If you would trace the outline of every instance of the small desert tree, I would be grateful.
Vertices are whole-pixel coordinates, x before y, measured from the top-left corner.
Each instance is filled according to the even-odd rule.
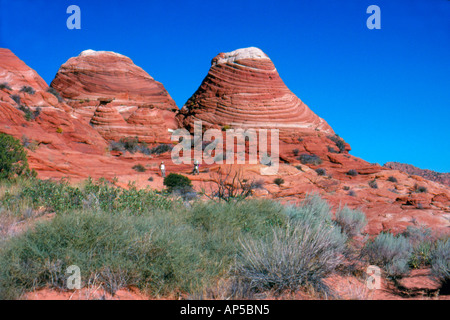
[[[253,179],[245,179],[241,169],[234,170],[231,166],[223,168],[219,168],[217,172],[210,172],[210,181],[212,185],[210,195],[204,194],[211,199],[221,201],[223,200],[227,202],[234,200],[241,200],[253,195],[254,190],[262,187],[261,181],[256,181]]]
[[[0,132],[0,180],[5,179],[10,179],[16,177],[16,176],[29,175],[31,174],[28,164],[26,151],[24,149],[19,140],[9,135]]]

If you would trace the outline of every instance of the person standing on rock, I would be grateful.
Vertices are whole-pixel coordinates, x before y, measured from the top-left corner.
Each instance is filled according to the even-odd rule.
[[[194,167],[193,174],[195,175],[197,174],[198,176],[199,172],[199,163],[197,159],[195,159],[194,162]]]
[[[166,177],[165,166],[163,160],[160,165],[161,176],[164,178]]]

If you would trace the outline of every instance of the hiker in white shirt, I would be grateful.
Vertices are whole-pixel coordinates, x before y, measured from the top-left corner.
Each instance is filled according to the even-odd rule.
[[[165,166],[163,160],[160,165],[160,166],[161,175],[164,179],[166,175],[165,172]]]

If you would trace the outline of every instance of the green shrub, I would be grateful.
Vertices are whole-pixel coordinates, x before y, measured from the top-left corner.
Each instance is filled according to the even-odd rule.
[[[329,139],[335,143],[339,150],[339,153],[341,153],[345,151],[345,144],[344,140],[337,135],[333,135],[335,136],[328,136],[328,140]]]
[[[12,90],[12,89],[7,82],[2,82],[4,83],[0,83],[0,90],[6,89],[8,90]]]
[[[138,152],[139,142],[137,137],[126,137],[128,138],[123,138],[119,141],[123,143],[124,149],[132,153]]]
[[[419,193],[425,193],[427,192],[427,188],[423,186],[418,186],[420,185],[415,184],[414,188],[414,192]]]
[[[326,174],[326,169],[320,168],[318,168],[315,170],[318,175],[321,176],[325,176]]]
[[[376,179],[369,181],[369,183],[368,183],[370,187],[374,189],[378,189],[378,185],[376,181]]]
[[[381,232],[375,239],[368,241],[363,249],[363,255],[367,258],[369,263],[376,265],[385,269],[388,275],[395,278],[405,275],[409,270],[408,264],[413,249],[411,244],[408,239],[401,235],[395,236],[390,233]]]
[[[327,289],[322,280],[339,266],[343,260],[343,253],[345,249],[345,239],[339,230],[321,221],[317,228],[298,220],[285,229],[274,229],[271,235],[260,240],[248,239],[242,241],[242,250],[239,256],[235,272],[237,277],[241,282],[246,283],[248,288],[252,291],[260,292],[269,290],[273,290],[277,293],[287,290],[294,291],[302,287],[311,287],[322,293],[326,293]]]
[[[94,214],[87,212],[58,215],[50,222],[37,225],[34,230],[30,230],[23,235],[12,239],[6,246],[0,256],[0,298],[5,299],[17,298],[23,291],[48,286],[65,288],[65,271],[68,266],[75,265],[79,267],[81,271],[83,285],[86,285],[89,278],[97,274],[103,275],[106,270],[119,274],[125,279],[123,286],[135,285],[144,290],[150,290],[155,293],[168,288],[174,289],[185,280],[182,270],[187,270],[188,266],[184,265],[173,255],[177,250],[174,244],[166,238],[154,236],[154,220],[150,218],[120,215],[114,215],[104,212]]]
[[[170,173],[166,178],[165,176],[163,183],[167,188],[169,192],[171,192],[177,189],[188,187],[192,187],[192,183],[190,179],[187,177],[183,175],[174,173]]]
[[[29,168],[27,159],[27,155],[20,141],[9,135],[0,132],[0,179],[10,179],[19,176],[30,176],[32,173]]]
[[[366,216],[362,211],[358,210],[353,210],[345,206],[344,207],[336,211],[335,220],[336,222],[349,237],[353,237],[360,234],[361,230],[367,225],[367,221]]]
[[[22,187],[15,198],[0,199],[0,204],[7,208],[14,207],[14,202],[27,201],[35,208],[43,207],[50,211],[61,213],[73,210],[89,209],[94,210],[103,210],[114,213],[123,211],[133,214],[141,214],[150,209],[167,209],[172,207],[173,203],[165,197],[153,191],[144,189],[138,190],[134,188],[124,189],[116,187],[104,181],[95,182],[90,179],[81,187],[70,186],[67,182],[63,181],[58,183],[50,180],[41,180],[35,179],[24,185]]]
[[[350,176],[357,176],[358,174],[358,172],[356,170],[352,169],[350,169],[346,174]]]
[[[150,150],[150,154],[155,154],[159,155],[164,153],[167,152],[171,151],[173,148],[173,146],[168,144],[161,144],[151,149]]]
[[[280,186],[285,182],[284,179],[280,178],[275,178],[274,181],[275,184],[279,186]]]
[[[47,92],[51,93],[52,94],[57,98],[58,102],[63,102],[64,100],[61,96],[57,90],[51,87],[50,86],[47,90]]]
[[[285,206],[285,212],[288,217],[293,221],[300,221],[305,224],[308,224],[312,226],[320,225],[323,221],[324,222],[329,225],[333,225],[331,210],[331,208],[327,201],[323,200],[319,195],[315,194],[310,194],[312,195],[307,195],[300,205],[289,205]]]
[[[33,95],[35,94],[35,90],[30,86],[23,86],[20,91],[21,92],[25,92],[30,94]]]
[[[394,183],[397,183],[399,181],[393,176],[389,176],[387,180]]]
[[[15,101],[17,105],[20,105],[21,104],[21,100],[20,96],[15,94],[16,95],[10,95],[10,98]]]
[[[146,169],[142,164],[139,164],[135,165],[131,168],[138,172],[145,172],[146,170]]]
[[[331,146],[327,146],[328,152],[333,153],[338,153],[338,151],[332,147]]]
[[[302,164],[305,164],[318,165],[322,164],[322,161],[317,155],[313,154],[312,155],[308,154],[301,154],[297,159],[301,161]]]
[[[42,110],[40,107],[36,107],[35,111],[31,111],[31,110],[28,106],[24,106],[22,104],[19,108],[23,113],[24,111],[24,116],[27,121],[35,120],[41,113],[41,109]]]
[[[445,238],[437,241],[434,250],[432,251],[431,258],[432,274],[438,279],[442,282],[442,286],[441,293],[444,293],[448,294],[450,289],[450,238]]]

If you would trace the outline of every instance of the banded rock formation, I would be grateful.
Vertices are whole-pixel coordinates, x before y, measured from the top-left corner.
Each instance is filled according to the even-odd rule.
[[[139,141],[149,143],[170,143],[170,135],[168,131],[168,127],[163,118],[160,110],[151,105],[138,107],[127,120],[111,105],[101,103],[95,112],[90,122],[95,129],[107,140],[113,140],[117,141],[125,137],[137,137]]]
[[[293,93],[286,86],[279,75],[274,65],[267,55],[258,48],[251,47],[227,53],[221,53],[212,60],[212,65],[207,75],[198,89],[186,103],[177,117],[180,125],[192,130],[194,121],[199,120],[203,121],[203,126],[219,128],[226,126],[235,127],[276,128],[280,129],[319,130],[332,134],[333,130],[324,120],[319,117]]]
[[[126,118],[132,114],[138,107],[151,104],[157,108],[163,110],[162,115],[170,127],[175,128],[174,112],[178,110],[174,101],[161,83],[156,81],[146,72],[141,68],[135,65],[131,59],[123,55],[113,52],[103,51],[85,50],[79,56],[71,58],[61,66],[55,78],[51,84],[66,100],[68,104],[72,106],[77,113],[82,115],[85,120],[90,120],[98,106],[97,98],[110,98],[115,100],[110,105]]]

